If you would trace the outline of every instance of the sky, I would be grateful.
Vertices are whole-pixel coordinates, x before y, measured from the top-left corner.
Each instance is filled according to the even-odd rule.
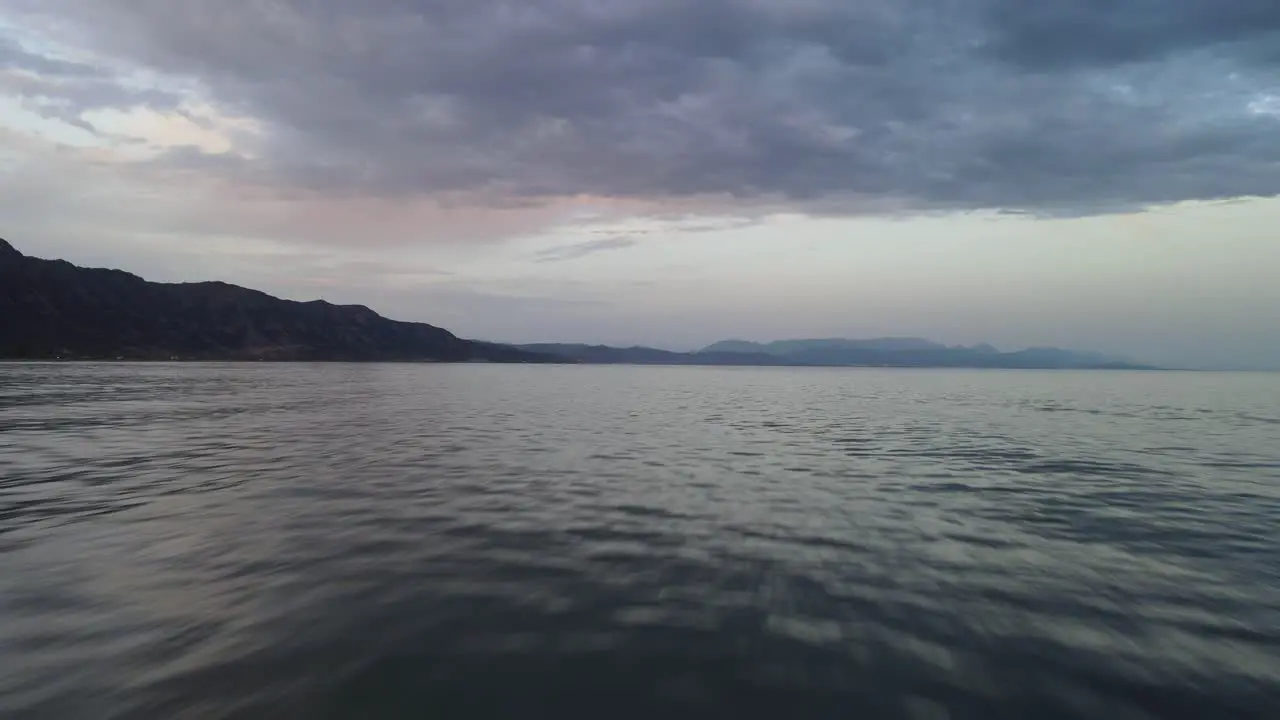
[[[0,234],[26,254],[123,269],[159,281],[225,280],[293,299],[365,304],[395,319],[431,322],[466,337],[515,342],[586,342],[691,349],[722,339],[907,336],[1007,348],[1050,345],[1103,351],[1170,366],[1280,368],[1280,3],[1273,0],[697,0],[0,0]]]

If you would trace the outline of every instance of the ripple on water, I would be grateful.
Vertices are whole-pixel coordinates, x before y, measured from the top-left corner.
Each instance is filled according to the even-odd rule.
[[[403,365],[10,364],[0,367],[0,715],[7,719],[512,717],[520,715],[594,717],[1134,718],[1271,718],[1280,692],[1280,487],[1279,380],[1265,375]]]

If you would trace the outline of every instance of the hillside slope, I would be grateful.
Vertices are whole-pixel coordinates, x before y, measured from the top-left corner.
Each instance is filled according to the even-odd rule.
[[[392,321],[363,306],[338,306],[323,301],[299,302],[280,299],[255,290],[219,282],[174,284],[154,283],[120,270],[80,268],[68,262],[27,257],[0,239],[0,358],[88,358],[249,360],[424,361],[555,362],[561,359],[506,346],[465,340],[433,325]]]

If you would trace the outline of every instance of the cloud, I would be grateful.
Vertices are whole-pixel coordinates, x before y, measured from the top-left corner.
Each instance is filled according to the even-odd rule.
[[[536,262],[542,263],[559,262],[581,258],[596,253],[613,250],[624,249],[636,245],[638,241],[633,237],[617,236],[546,249],[535,254]]]
[[[18,41],[8,38],[0,37],[0,71],[24,71],[48,78],[83,78],[100,79],[110,77],[110,73],[86,63],[71,61],[54,57],[50,57],[27,51]]]
[[[1020,0],[700,0],[364,0],[242,0],[9,0],[7,13],[54,39],[185,88],[228,115],[250,118],[261,131],[251,151],[175,149],[151,161],[159,167],[226,178],[227,182],[335,197],[420,199],[485,206],[536,206],[582,196],[629,199],[651,207],[706,198],[717,209],[759,207],[824,214],[991,209],[1050,214],[1090,214],[1151,204],[1280,194],[1280,115],[1261,111],[1274,87],[1280,7],[1274,0],[1167,0],[1039,2]],[[167,89],[152,97],[118,82],[119,97],[104,92],[96,69],[15,52],[11,43],[0,50],[42,83],[87,82],[60,91],[72,120],[89,107],[173,104]]]
[[[15,40],[0,36],[0,91],[23,102],[25,108],[43,117],[59,120],[91,134],[98,134],[97,128],[84,117],[87,113],[97,110],[125,107],[167,111],[178,107],[182,100],[180,95],[155,88],[131,87],[110,70],[81,61],[43,55],[29,50]]]
[[[1265,46],[1271,48],[1270,61],[1280,61],[1274,44],[1280,34],[1280,5],[1272,0],[1217,0],[1211,3],[1195,0],[1131,0],[1121,3],[1104,0],[1076,0],[1072,2],[1023,2],[1019,0],[1000,0],[989,4],[989,17],[994,34],[990,47],[1000,58],[1035,69],[1056,69],[1075,66],[1103,67],[1163,58],[1179,53],[1214,47],[1246,57]],[[1269,58],[1265,51],[1254,58],[1265,61]]]

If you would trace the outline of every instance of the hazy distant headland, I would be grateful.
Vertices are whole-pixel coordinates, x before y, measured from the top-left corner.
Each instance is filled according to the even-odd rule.
[[[918,338],[788,340],[764,343],[728,339],[694,352],[681,353],[644,347],[623,348],[581,344],[535,344],[515,346],[459,338],[447,330],[427,324],[389,320],[364,306],[290,301],[222,282],[155,283],[120,270],[81,268],[64,261],[27,257],[0,239],[0,359],[70,359],[511,362],[605,364],[765,366],[845,366],[1106,369],[1146,367],[1118,358],[1046,347],[1004,353],[988,345],[948,346]]]

